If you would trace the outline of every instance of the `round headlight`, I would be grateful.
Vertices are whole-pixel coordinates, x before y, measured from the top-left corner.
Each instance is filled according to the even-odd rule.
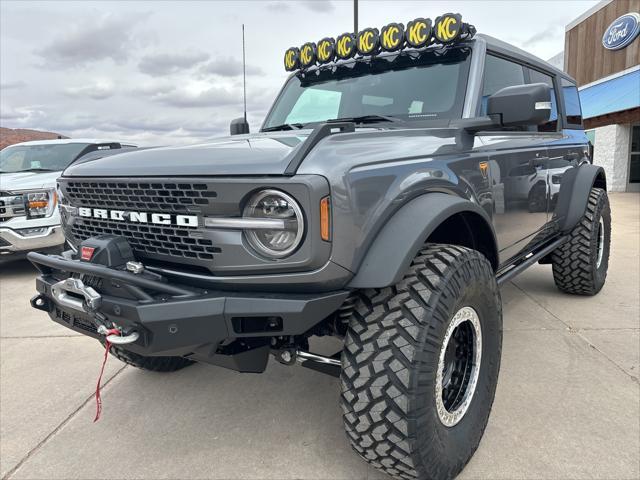
[[[258,228],[245,230],[245,236],[249,244],[260,254],[273,258],[283,258],[293,253],[299,246],[302,241],[304,230],[304,221],[301,208],[292,197],[280,191],[271,189],[261,191],[252,196],[244,209],[243,218],[254,218],[258,220],[268,220],[261,225],[259,221],[255,223]]]

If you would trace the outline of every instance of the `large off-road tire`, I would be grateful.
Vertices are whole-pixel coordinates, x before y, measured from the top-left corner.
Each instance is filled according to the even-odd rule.
[[[182,357],[156,356],[144,356],[112,345],[110,348],[110,354],[125,363],[144,370],[159,372],[171,372],[179,370],[196,362]]]
[[[551,260],[554,278],[557,287],[563,292],[580,295],[594,295],[602,289],[606,279],[609,261],[611,232],[611,213],[607,194],[605,190],[598,188],[592,188],[590,192],[586,212],[579,222],[572,230],[568,241],[552,253]]]
[[[479,252],[457,246],[428,245],[414,260],[403,280],[394,286],[378,290],[361,291],[347,334],[342,358],[341,401],[345,428],[353,448],[370,464],[398,479],[446,479],[455,477],[465,466],[477,448],[487,423],[495,393],[500,363],[502,336],[502,312],[500,295],[491,265]]]

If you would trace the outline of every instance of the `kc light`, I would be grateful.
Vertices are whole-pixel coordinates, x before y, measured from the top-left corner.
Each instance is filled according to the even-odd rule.
[[[322,64],[330,62],[334,60],[335,56],[335,40],[332,38],[324,38],[318,42],[317,49],[317,54],[318,62]]]
[[[419,18],[412,21],[408,22],[405,35],[407,45],[408,45],[414,48],[420,48],[426,46],[430,41],[432,33],[431,20],[429,19]]]
[[[24,193],[23,197],[25,206],[26,216],[31,219],[48,217],[52,215],[55,209],[57,199],[55,189],[38,191]]]
[[[286,71],[294,71],[300,67],[300,51],[297,47],[293,47],[288,49],[285,53],[284,62]]]
[[[355,36],[351,33],[344,33],[337,38],[336,43],[336,54],[337,58],[343,60],[351,58],[354,56],[356,50],[355,45]]]
[[[404,44],[404,26],[399,23],[392,23],[382,27],[380,34],[380,45],[383,51],[396,51],[401,49]]]
[[[377,52],[379,48],[379,31],[375,28],[366,28],[358,33],[357,40],[356,44],[358,53],[364,56],[373,54]]]
[[[252,196],[243,211],[243,219],[247,220],[244,232],[246,240],[257,253],[267,257],[277,259],[289,256],[298,248],[302,241],[304,233],[304,220],[301,208],[292,197],[278,190],[268,189],[259,192]]]
[[[302,67],[305,68],[315,64],[316,60],[316,44],[311,42],[310,42],[303,45],[300,50],[300,62]]]
[[[436,18],[434,23],[433,34],[438,41],[444,43],[449,43],[455,41],[461,33],[462,29],[462,17],[458,14],[448,13]]]

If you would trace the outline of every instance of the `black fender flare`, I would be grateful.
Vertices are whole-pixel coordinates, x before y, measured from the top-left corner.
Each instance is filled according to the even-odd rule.
[[[457,213],[468,212],[480,215],[488,225],[493,236],[493,244],[497,254],[497,243],[491,220],[487,212],[477,204],[455,195],[436,192],[422,195],[409,201],[393,214],[380,231],[365,255],[355,276],[348,285],[349,288],[382,288],[400,282],[413,260],[432,232],[446,220]]]
[[[587,163],[575,168],[570,169],[563,174],[561,182],[559,195],[554,214],[559,222],[558,227],[562,233],[566,233],[570,231],[575,227],[585,213],[588,203],[589,193],[598,180],[601,186],[606,189],[606,175],[602,167]]]

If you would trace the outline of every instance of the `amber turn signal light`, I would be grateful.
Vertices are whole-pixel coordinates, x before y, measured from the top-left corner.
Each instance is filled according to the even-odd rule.
[[[324,197],[320,203],[320,225],[321,229],[320,231],[322,240],[326,241],[330,241],[330,219],[331,215],[330,208],[330,197]]]

